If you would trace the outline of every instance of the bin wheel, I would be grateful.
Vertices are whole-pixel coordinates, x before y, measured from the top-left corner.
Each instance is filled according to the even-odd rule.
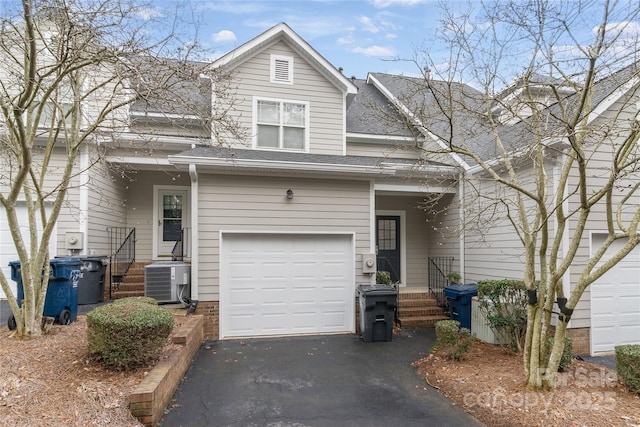
[[[13,330],[17,329],[17,324],[14,315],[10,315],[7,321],[7,325],[9,329],[9,330]]]
[[[58,319],[58,323],[62,325],[68,325],[71,323],[70,320],[71,314],[70,316],[70,311],[66,309],[65,309],[59,314]]]

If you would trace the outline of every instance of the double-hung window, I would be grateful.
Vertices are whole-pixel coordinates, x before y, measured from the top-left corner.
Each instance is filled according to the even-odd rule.
[[[308,104],[303,102],[296,102],[260,99],[256,101],[256,148],[263,148],[300,151],[305,151],[307,146],[308,126]]]

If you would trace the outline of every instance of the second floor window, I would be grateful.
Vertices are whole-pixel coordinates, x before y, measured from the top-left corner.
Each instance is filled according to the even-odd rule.
[[[306,145],[308,120],[307,117],[307,104],[301,103],[266,100],[258,100],[256,106],[257,110],[256,121],[257,126],[256,141],[257,148],[267,148],[287,150],[306,150]]]

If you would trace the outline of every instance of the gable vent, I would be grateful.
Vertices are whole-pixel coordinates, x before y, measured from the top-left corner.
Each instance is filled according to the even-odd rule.
[[[289,57],[276,56],[272,56],[271,67],[272,71],[271,75],[271,79],[273,82],[286,83],[292,83],[293,78],[292,67],[293,58]]]

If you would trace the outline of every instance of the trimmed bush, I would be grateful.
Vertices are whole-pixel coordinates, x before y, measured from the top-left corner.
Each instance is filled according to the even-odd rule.
[[[616,366],[618,377],[618,381],[631,391],[633,392],[640,393],[640,345],[623,345],[615,347],[616,361]]]
[[[137,303],[141,303],[153,305],[158,305],[157,300],[151,297],[143,296],[139,296],[135,297],[130,297],[118,299],[116,299],[111,303],[114,304],[122,304]]]
[[[449,359],[455,360],[459,360],[469,351],[473,338],[468,328],[460,328],[460,322],[455,320],[443,320],[436,323],[436,342],[434,348],[443,352]]]
[[[563,352],[561,356],[560,361],[558,368],[558,371],[561,372],[565,370],[571,364],[573,360],[572,353],[572,342],[570,338],[566,337],[564,339],[564,345]],[[554,339],[555,338],[551,337],[547,339],[546,348],[548,353],[550,353],[554,343]]]
[[[96,356],[100,361],[110,368],[118,370],[124,370],[147,364],[158,357],[170,334],[174,324],[173,316],[168,311],[147,302],[140,302],[130,301],[125,303],[108,304],[97,308],[87,314],[87,332],[89,353]]]

